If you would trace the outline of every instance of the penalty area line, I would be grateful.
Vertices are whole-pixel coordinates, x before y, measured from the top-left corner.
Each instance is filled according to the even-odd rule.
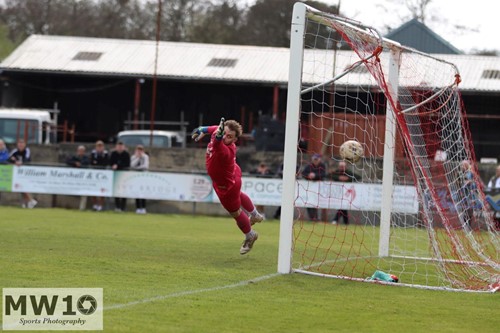
[[[201,289],[190,290],[152,297],[136,301],[121,304],[117,304],[104,307],[104,311],[120,309],[137,305],[142,304],[173,298],[214,291],[229,289],[243,286],[273,278],[282,274],[278,273],[274,273],[272,274],[266,275],[251,279],[242,281],[232,284]]]

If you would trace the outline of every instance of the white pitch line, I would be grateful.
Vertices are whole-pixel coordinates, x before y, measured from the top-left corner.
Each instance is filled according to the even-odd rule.
[[[216,291],[244,286],[249,284],[258,282],[272,278],[282,274],[279,273],[275,273],[267,275],[261,276],[253,279],[242,281],[233,284],[202,289],[190,290],[164,295],[157,296],[136,301],[121,304],[117,304],[104,307],[104,311],[124,308],[146,303],[149,303],[162,300],[179,297],[196,294],[207,292]]]

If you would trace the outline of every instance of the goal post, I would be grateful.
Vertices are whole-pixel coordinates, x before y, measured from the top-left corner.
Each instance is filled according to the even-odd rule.
[[[492,292],[500,289],[499,235],[483,193],[475,162],[474,152],[459,88],[460,76],[455,65],[381,37],[377,30],[352,20],[321,12],[302,3],[295,3],[292,17],[289,74],[278,267],[278,272],[285,274],[294,272],[359,281],[397,284],[379,280],[381,272],[399,277],[398,285],[435,289]],[[339,152],[340,146],[347,140],[356,140],[363,146],[364,156],[360,161],[342,161]]]
[[[303,56],[303,42],[305,23],[306,7],[301,2],[294,5],[291,28],[291,45],[289,69],[289,78],[287,102],[286,132],[284,149],[283,174],[283,180],[288,179],[295,179],[297,162],[297,139],[299,135],[300,99]],[[281,215],[278,266],[278,272],[286,274],[291,272],[293,220],[294,211],[293,209],[295,197],[295,181],[283,181],[282,207],[286,207],[289,209],[282,209]]]
[[[389,255],[390,225],[390,221],[392,209],[392,193],[394,184],[393,179],[395,151],[395,146],[396,142],[394,133],[396,133],[396,122],[394,114],[395,110],[392,108],[391,103],[387,102],[387,108],[385,124],[385,137],[382,181],[382,196],[381,209],[380,226],[379,249],[379,256],[384,257]],[[397,99],[397,94],[400,60],[401,53],[396,49],[390,50],[388,75],[390,91],[389,92],[394,99]]]

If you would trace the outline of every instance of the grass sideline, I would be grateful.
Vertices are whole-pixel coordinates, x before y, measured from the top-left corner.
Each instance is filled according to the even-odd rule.
[[[261,236],[251,253],[245,256],[239,255],[239,247],[243,238],[231,219],[201,216],[116,214],[112,212],[97,213],[58,209],[41,209],[27,210],[11,207],[0,207],[0,287],[104,287],[104,332],[111,332],[402,332],[497,332],[500,325],[498,314],[499,294],[477,294],[422,290],[384,286],[315,277],[297,274],[273,276],[257,282],[241,283],[260,277],[276,273],[279,224],[275,221],[269,221],[256,226]],[[127,303],[151,299],[160,296],[164,297],[133,305]]]

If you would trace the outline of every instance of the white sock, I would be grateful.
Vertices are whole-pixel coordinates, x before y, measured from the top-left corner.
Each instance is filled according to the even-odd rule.
[[[245,234],[247,240],[248,239],[249,239],[255,235],[255,231],[252,229],[251,231]]]
[[[254,207],[253,211],[251,212],[250,213],[251,216],[254,216],[258,214],[258,212],[256,208]]]

